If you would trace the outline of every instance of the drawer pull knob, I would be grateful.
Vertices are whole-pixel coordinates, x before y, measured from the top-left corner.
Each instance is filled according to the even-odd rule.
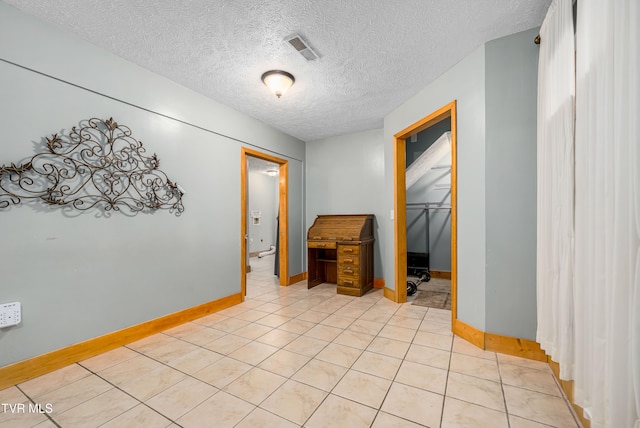
[[[345,248],[344,251],[346,253],[352,253],[353,251],[353,249],[351,248]]]
[[[318,243],[317,246],[320,247],[324,247],[327,245],[323,243]]]
[[[349,280],[344,280],[344,283],[347,284],[352,285],[353,283],[353,281]]]
[[[349,269],[345,269],[344,272],[348,274],[353,274],[354,272],[353,270]]]
[[[353,263],[353,259],[349,258],[345,258],[344,261],[346,263]]]

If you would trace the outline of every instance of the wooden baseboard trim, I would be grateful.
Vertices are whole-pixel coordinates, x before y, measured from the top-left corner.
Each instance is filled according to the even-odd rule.
[[[396,299],[395,290],[390,289],[385,286],[383,289],[384,297],[392,301],[397,303]]]
[[[374,278],[373,287],[377,289],[384,289],[385,287],[385,282],[384,278]]]
[[[239,304],[242,300],[241,292],[220,299],[196,306],[113,332],[38,356],[9,365],[0,368],[0,390],[39,376],[141,339],[154,334],[221,310]]]
[[[547,356],[538,343],[534,341],[525,339],[495,334],[485,332],[463,322],[458,319],[452,321],[452,332],[476,346],[482,349],[486,350],[519,357],[539,361],[547,361]]]
[[[560,371],[560,365],[551,359],[551,357],[547,357],[547,361],[554,375],[558,381],[562,388],[566,396],[573,408],[576,415],[582,424],[584,428],[591,428],[590,421],[584,417],[584,411],[582,407],[574,403],[574,381],[569,381],[561,380],[559,375]]]
[[[485,333],[478,329],[455,318],[452,323],[452,332],[462,338],[474,345],[482,349],[485,349]]]
[[[530,340],[490,333],[485,333],[485,349],[487,350],[533,360],[547,362],[547,354],[542,350],[537,342]]]
[[[307,272],[303,272],[289,278],[289,285],[294,284],[301,281],[305,280],[308,278],[308,274]]]
[[[429,273],[432,278],[451,279],[451,272],[447,271],[430,270]]]

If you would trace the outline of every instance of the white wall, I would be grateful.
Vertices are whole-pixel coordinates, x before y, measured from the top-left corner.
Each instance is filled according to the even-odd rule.
[[[378,220],[384,224],[385,235],[384,274],[387,287],[394,288],[394,247],[393,223],[389,214],[393,208],[393,135],[454,100],[457,100],[457,137],[458,233],[457,237],[458,285],[458,318],[484,331],[485,323],[485,167],[484,160],[485,140],[485,48],[481,46],[413,97],[385,117],[384,126],[385,179],[384,208],[384,217]]]
[[[381,129],[355,133],[306,143],[306,193],[307,197],[306,216],[306,230],[312,225],[317,215],[322,214],[372,214],[376,216],[374,235],[376,241],[374,245],[374,260],[375,278],[383,277],[382,250],[384,246],[384,235],[382,231],[381,218],[384,214],[381,210],[381,195],[384,188],[383,131]]]
[[[17,327],[0,330],[0,367],[24,359],[132,325],[239,292],[240,288],[240,148],[247,145],[289,160],[290,174],[290,275],[302,272],[304,188],[304,143],[255,120],[219,104],[22,13],[0,1],[0,115],[3,125],[3,142],[0,148],[0,164],[17,162],[34,155],[44,136],[67,132],[82,119],[111,117],[132,129],[134,137],[142,141],[149,153],[157,153],[163,172],[186,189],[184,214],[178,218],[165,211],[129,216],[119,213],[106,217],[95,211],[79,215],[48,207],[17,206],[0,212],[2,243],[0,247],[0,302],[22,301],[24,321]]]

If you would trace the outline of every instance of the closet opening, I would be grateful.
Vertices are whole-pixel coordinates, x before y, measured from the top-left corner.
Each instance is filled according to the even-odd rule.
[[[281,285],[289,285],[288,268],[288,223],[287,218],[288,196],[287,191],[288,165],[286,160],[249,149],[243,148],[241,158],[241,214],[241,293],[244,298],[247,294],[247,272],[261,282],[275,281]]]
[[[395,243],[395,301],[408,302],[451,311],[452,319],[456,319],[456,106],[454,101],[394,135],[394,157],[395,193],[394,209],[395,217],[394,231]]]

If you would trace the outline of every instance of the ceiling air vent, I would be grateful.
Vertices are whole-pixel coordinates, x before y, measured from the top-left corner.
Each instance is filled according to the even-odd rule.
[[[296,34],[285,38],[286,43],[287,42],[308,61],[313,61],[319,58],[319,57],[312,49],[307,42],[303,40],[301,36]]]

